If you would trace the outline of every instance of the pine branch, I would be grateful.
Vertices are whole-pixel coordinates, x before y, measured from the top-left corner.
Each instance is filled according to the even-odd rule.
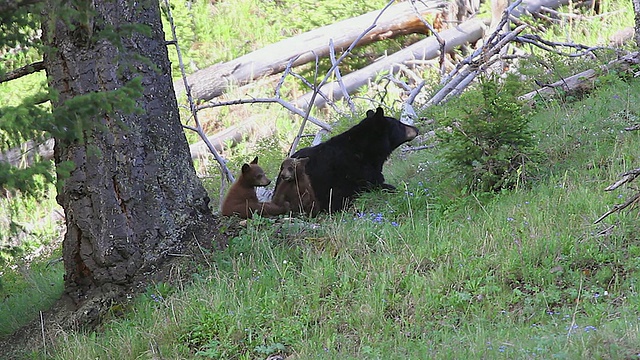
[[[44,1],[42,0],[12,0],[8,1],[0,1],[0,12],[1,14],[5,14],[9,12],[12,12],[24,6],[27,6],[42,2]]]

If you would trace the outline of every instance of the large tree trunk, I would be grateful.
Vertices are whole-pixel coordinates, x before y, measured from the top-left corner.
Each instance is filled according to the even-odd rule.
[[[640,48],[640,0],[633,0],[633,4],[635,15],[634,20],[635,18],[635,36],[636,46]]]
[[[207,229],[216,228],[216,222],[208,206],[209,199],[193,168],[186,139],[181,127],[157,0],[128,1],[124,0],[97,0],[93,2],[93,16],[86,21],[71,28],[54,9],[55,0],[49,0],[51,7],[49,17],[56,20],[44,25],[44,38],[54,50],[44,58],[50,87],[58,91],[60,96],[52,103],[55,109],[76,96],[119,89],[136,76],[141,76],[144,92],[137,102],[143,113],[132,114],[116,110],[90,119],[92,127],[83,131],[81,140],[56,139],[54,157],[57,168],[70,161],[76,165],[68,177],[59,179],[58,201],[65,211],[67,231],[63,243],[66,294],[79,306],[85,306],[86,300],[101,299],[93,302],[105,303],[104,298],[111,300],[152,279],[154,274],[172,257],[183,253],[189,243],[196,239],[203,245],[210,243]],[[94,38],[97,34],[113,25],[113,31],[121,31],[135,23],[150,25],[149,37],[137,32],[117,35],[122,45],[116,46],[106,38]]]

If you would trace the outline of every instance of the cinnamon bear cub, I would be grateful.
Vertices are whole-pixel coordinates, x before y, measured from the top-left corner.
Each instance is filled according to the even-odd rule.
[[[258,156],[249,164],[243,164],[240,174],[229,190],[223,202],[221,210],[222,215],[227,216],[231,216],[236,215],[244,219],[252,217],[254,212],[262,216],[275,216],[289,212],[289,205],[286,201],[278,205],[271,202],[260,202],[257,197],[255,187],[269,185],[271,181],[266,176],[262,168],[258,164]]]
[[[315,205],[315,196],[308,176],[305,169],[308,158],[287,158],[282,162],[272,202],[279,205],[283,205],[289,202],[291,211],[295,213],[302,213],[313,216],[317,214],[318,209]]]

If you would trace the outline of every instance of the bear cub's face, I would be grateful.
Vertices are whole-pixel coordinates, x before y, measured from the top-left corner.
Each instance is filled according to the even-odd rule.
[[[289,182],[293,181],[297,178],[299,178],[304,175],[305,165],[309,158],[286,158],[281,165],[279,177],[283,180]]]
[[[256,186],[260,187],[270,185],[271,180],[267,178],[264,171],[258,164],[258,156],[249,164],[245,163],[242,167],[242,176],[244,181],[248,184],[252,186]]]

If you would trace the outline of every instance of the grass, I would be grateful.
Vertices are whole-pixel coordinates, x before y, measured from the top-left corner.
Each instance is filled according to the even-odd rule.
[[[48,358],[34,351],[33,358],[71,359],[76,358],[224,358],[237,359],[264,358],[273,353],[294,354],[300,359],[453,358],[635,358],[640,354],[638,277],[640,269],[640,247],[637,236],[637,210],[613,215],[597,226],[592,222],[627,193],[624,189],[611,194],[601,191],[632,164],[615,159],[636,159],[640,155],[639,134],[620,131],[630,123],[618,114],[636,99],[615,98],[614,94],[640,94],[640,81],[618,81],[579,102],[540,110],[533,122],[541,135],[539,147],[555,158],[532,184],[487,199],[471,196],[453,198],[449,193],[449,185],[436,182],[438,165],[416,172],[419,163],[436,163],[437,150],[409,154],[402,162],[396,153],[385,168],[391,181],[401,186],[397,194],[375,193],[361,197],[353,211],[322,217],[315,222],[254,219],[230,243],[228,249],[211,255],[210,262],[192,275],[192,283],[158,284],[136,299],[127,315],[109,320],[99,331],[88,333],[67,333]],[[601,167],[594,158],[608,158]],[[562,150],[579,138],[570,151]],[[550,131],[563,125],[567,131]]]
[[[59,332],[54,348],[30,350],[29,359],[131,359],[135,358],[254,359],[280,353],[302,359],[455,358],[593,358],[626,359],[640,357],[640,298],[639,294],[640,248],[637,232],[638,209],[612,215],[597,226],[592,222],[633,191],[624,187],[608,194],[602,190],[618,179],[620,173],[639,166],[640,134],[622,130],[638,121],[633,105],[640,101],[640,80],[622,80],[613,74],[604,77],[591,95],[539,102],[530,124],[546,160],[525,185],[495,195],[462,193],[436,148],[403,154],[398,150],[384,167],[388,182],[397,185],[398,193],[369,193],[359,198],[352,210],[310,221],[254,219],[230,242],[228,249],[210,255],[208,264],[200,264],[188,282],[154,284],[128,306],[123,317],[117,308],[101,327],[91,332]],[[0,336],[11,332],[52,304],[62,291],[62,266],[58,263],[47,265],[44,259],[25,266],[3,267],[0,312]],[[252,146],[244,145],[232,152],[231,164],[243,162],[259,152],[270,175],[275,176],[281,147],[291,130],[285,120],[283,134]],[[557,65],[558,72],[566,71],[565,65]],[[25,204],[25,208],[33,210],[37,204]]]

